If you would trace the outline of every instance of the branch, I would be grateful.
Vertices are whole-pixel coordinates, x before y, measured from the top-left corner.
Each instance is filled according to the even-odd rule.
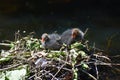
[[[19,66],[23,63],[19,63],[21,64],[14,65],[6,68],[0,69],[0,71],[3,71],[8,70]]]
[[[89,76],[94,80],[97,80],[94,76],[83,70],[80,70],[85,73]]]

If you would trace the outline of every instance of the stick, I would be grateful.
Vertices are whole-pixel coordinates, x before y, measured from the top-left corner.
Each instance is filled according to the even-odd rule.
[[[55,77],[65,65],[66,64],[63,64],[56,73],[51,80],[54,80]]]
[[[89,28],[87,28],[84,33],[85,36],[87,32],[88,32]]]
[[[97,79],[99,79],[99,75],[97,65],[95,64],[96,73],[97,77]],[[97,60],[95,60],[96,64],[97,62]],[[97,56],[95,56],[96,58],[97,59]]]
[[[0,71],[8,70],[19,66],[23,63],[19,63],[21,64],[14,65],[6,68],[0,69]]]
[[[4,43],[0,43],[0,45],[10,47],[11,45],[12,44]]]
[[[83,70],[80,70],[85,73],[92,78],[94,79],[92,80],[99,80],[94,77],[94,76]]]

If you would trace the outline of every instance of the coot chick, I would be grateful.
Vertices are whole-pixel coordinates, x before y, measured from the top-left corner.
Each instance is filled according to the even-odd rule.
[[[46,49],[59,50],[61,48],[62,44],[61,39],[60,41],[60,36],[59,35],[55,33],[51,34],[44,33],[43,35],[42,33],[42,37],[40,38],[42,38],[41,42],[43,47]]]
[[[63,32],[61,36],[61,41],[67,45],[69,45],[76,42],[76,41],[80,41],[84,38],[84,34],[81,30],[77,28],[72,28],[74,29],[69,29]]]

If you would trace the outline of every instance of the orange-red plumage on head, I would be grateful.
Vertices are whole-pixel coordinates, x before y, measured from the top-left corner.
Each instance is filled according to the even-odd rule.
[[[72,31],[72,38],[76,38],[78,34],[79,35],[80,34],[80,30],[77,28],[73,28]]]
[[[73,29],[69,29],[63,32],[61,36],[61,41],[66,44],[69,45],[78,41],[79,41],[83,40],[84,36],[84,33],[78,28],[71,28]]]
[[[41,37],[42,39],[41,40],[42,46],[46,49],[59,50],[61,48],[62,44],[60,40],[60,36],[58,34],[54,33],[51,34],[43,33]]]
[[[47,33],[42,34],[42,35],[41,39],[42,37],[41,42],[44,42],[49,39],[49,37]]]

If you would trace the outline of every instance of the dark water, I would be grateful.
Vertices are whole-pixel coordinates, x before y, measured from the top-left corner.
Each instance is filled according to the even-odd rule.
[[[86,36],[86,40],[87,38],[90,42],[90,45],[92,45],[95,41],[96,47],[106,50],[107,48],[111,54],[112,53],[113,55],[120,54],[120,18],[119,16],[115,16],[109,15],[103,13],[97,12],[89,12],[89,14],[86,12],[82,12],[84,13],[72,13],[72,15],[62,14],[57,14],[51,13],[47,15],[40,15],[24,14],[16,16],[9,16],[1,15],[0,18],[0,42],[2,42],[4,40],[14,40],[14,33],[18,30],[22,31],[26,31],[26,33],[28,33],[33,31],[37,34],[36,35],[35,37],[40,38],[42,33],[47,32],[47,33],[51,33],[56,31],[60,34],[65,30],[69,28],[76,27],[80,28],[83,32],[84,30],[85,32],[86,28],[89,28],[88,34]],[[110,46],[108,46],[108,41],[110,44]],[[99,15],[97,14],[99,13]]]

